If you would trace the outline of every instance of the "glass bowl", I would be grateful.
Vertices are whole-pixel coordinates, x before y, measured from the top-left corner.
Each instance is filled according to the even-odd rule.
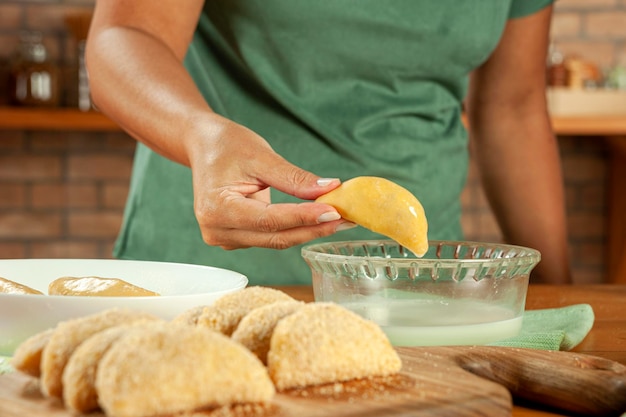
[[[337,303],[379,324],[394,346],[483,345],[516,336],[521,327],[530,273],[540,259],[540,253],[534,249],[504,244],[452,241],[431,241],[429,250],[423,258],[418,258],[405,248],[391,240],[368,240],[335,242],[307,245],[302,250],[302,255],[312,272],[312,282],[316,301]]]

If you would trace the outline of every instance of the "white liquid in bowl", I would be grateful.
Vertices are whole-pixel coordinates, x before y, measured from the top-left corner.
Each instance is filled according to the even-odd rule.
[[[517,336],[522,326],[522,315],[516,317],[513,310],[476,301],[463,301],[455,300],[451,303],[441,300],[388,300],[383,301],[379,298],[359,302],[342,304],[347,308],[364,317],[377,323],[387,335],[394,346],[429,346],[452,345],[482,345]]]

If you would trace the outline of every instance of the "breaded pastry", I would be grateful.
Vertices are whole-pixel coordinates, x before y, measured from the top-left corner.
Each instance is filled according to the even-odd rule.
[[[0,277],[0,293],[9,294],[28,294],[43,295],[43,293],[37,290],[23,284],[18,283],[8,279]]]
[[[95,386],[95,381],[98,365],[102,357],[115,341],[124,335],[130,329],[137,326],[163,325],[167,322],[161,320],[151,319],[137,321],[132,324],[115,326],[96,333],[87,339],[76,348],[70,357],[63,372],[62,378],[63,388],[63,400],[66,407],[77,413],[85,413],[99,409],[97,392]]]
[[[274,329],[268,355],[268,367],[270,375],[278,390],[377,376],[392,375],[401,369],[401,360],[380,327],[345,308],[332,303],[309,303],[294,313],[280,320]]]
[[[61,322],[56,327],[42,353],[41,364],[41,389],[44,396],[62,398],[62,374],[70,356],[81,343],[91,336],[105,329],[122,324],[129,324],[135,321],[156,318],[153,315],[128,309],[122,309],[114,308],[90,315]]]
[[[17,370],[35,377],[39,377],[41,373],[40,369],[42,353],[44,348],[48,342],[54,330],[53,328],[35,334],[24,341],[17,347],[11,360],[11,365]]]
[[[230,336],[244,316],[251,311],[256,308],[269,304],[282,301],[293,301],[294,299],[282,291],[270,288],[257,286],[244,288],[243,290],[227,294],[221,297],[213,304],[205,307],[202,312],[197,321],[197,325],[207,327],[215,330],[228,336]]]
[[[141,326],[131,329],[115,342],[101,359],[96,376],[96,387],[101,408],[111,417],[146,417],[239,403],[268,402],[276,392],[264,366],[251,352],[222,334],[203,327],[169,323],[165,326]]]
[[[271,336],[278,321],[298,310],[305,303],[298,301],[283,301],[262,306],[251,311],[240,321],[236,329],[231,336],[232,339],[242,344],[251,351],[265,364],[267,364],[267,356],[270,346]]]
[[[63,277],[56,279],[49,284],[48,291],[48,295],[79,296],[106,296],[117,297],[121,296],[125,297],[138,296],[159,296],[158,293],[148,290],[117,278],[107,278],[91,276],[85,277]]]
[[[177,316],[172,319],[172,323],[178,323],[192,325],[196,325],[200,316],[204,310],[205,306],[196,306],[184,311]]]

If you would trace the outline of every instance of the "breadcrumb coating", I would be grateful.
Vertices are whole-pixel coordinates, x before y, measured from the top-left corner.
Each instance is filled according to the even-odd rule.
[[[232,335],[232,339],[242,344],[251,351],[265,364],[267,364],[267,355],[269,351],[271,337],[277,323],[283,318],[293,313],[303,306],[304,302],[294,301],[284,301],[262,306],[253,310],[243,317],[236,329]]]
[[[76,413],[84,413],[99,409],[98,394],[95,385],[95,379],[100,360],[113,343],[135,326],[163,325],[168,322],[155,319],[137,321],[131,324],[115,326],[96,333],[87,339],[76,348],[69,359],[62,375],[63,391],[63,401],[66,407]]]
[[[112,309],[60,323],[54,328],[36,334],[18,346],[11,364],[17,369],[40,379],[41,389],[45,396],[62,398],[66,408],[76,414],[88,413],[101,408],[108,417],[154,417],[162,415],[196,415],[210,410],[217,415],[247,415],[251,412],[274,413],[275,405],[271,401],[277,390],[296,396],[308,389],[333,389],[361,381],[373,381],[372,377],[396,377],[402,366],[400,358],[378,325],[337,304],[331,303],[305,303],[294,299],[284,292],[265,287],[250,287],[238,292],[225,295],[209,306],[193,307],[168,322],[149,314],[127,309]]]
[[[28,338],[17,347],[11,360],[11,365],[16,369],[22,372],[35,377],[39,377],[41,373],[41,360],[43,349],[47,344],[54,331],[54,327],[36,334]]]
[[[184,311],[175,317],[172,321],[174,323],[178,323],[190,325],[194,326],[198,323],[198,319],[204,310],[205,306],[197,306]]]
[[[154,315],[129,309],[112,308],[91,315],[60,322],[55,328],[48,342],[43,350],[41,360],[41,389],[44,396],[62,398],[63,387],[62,382],[62,375],[68,360],[75,349],[84,341],[91,336],[103,330],[117,325],[131,323],[135,321],[156,318]]]
[[[230,404],[267,402],[275,395],[275,389],[266,369],[257,357],[238,343],[219,333],[207,328],[170,323],[166,326],[143,326],[131,329],[115,342],[101,359],[96,377],[96,386],[101,406],[109,417],[145,417],[168,414]]]
[[[385,376],[398,372],[401,368],[401,360],[380,327],[345,308],[332,303],[310,303],[278,322],[272,335],[268,360],[269,373],[279,391],[294,388],[375,376]]]
[[[252,286],[239,291],[227,294],[216,300],[214,304],[205,307],[197,320],[197,325],[207,327],[229,336],[233,333],[242,318],[251,311],[256,308],[269,304],[282,301],[294,301],[292,297],[281,291],[266,287]]]

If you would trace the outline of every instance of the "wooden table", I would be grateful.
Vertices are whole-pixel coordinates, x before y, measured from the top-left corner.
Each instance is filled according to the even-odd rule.
[[[527,309],[538,309],[562,307],[575,304],[586,303],[591,305],[595,314],[594,326],[586,338],[573,351],[602,357],[626,364],[626,285],[581,285],[567,286],[545,285],[531,285],[529,289],[526,303]],[[513,417],[555,417],[564,415],[515,404],[513,411]],[[276,287],[299,299],[305,301],[313,301],[313,295],[312,288],[308,286],[291,286],[287,287]]]

